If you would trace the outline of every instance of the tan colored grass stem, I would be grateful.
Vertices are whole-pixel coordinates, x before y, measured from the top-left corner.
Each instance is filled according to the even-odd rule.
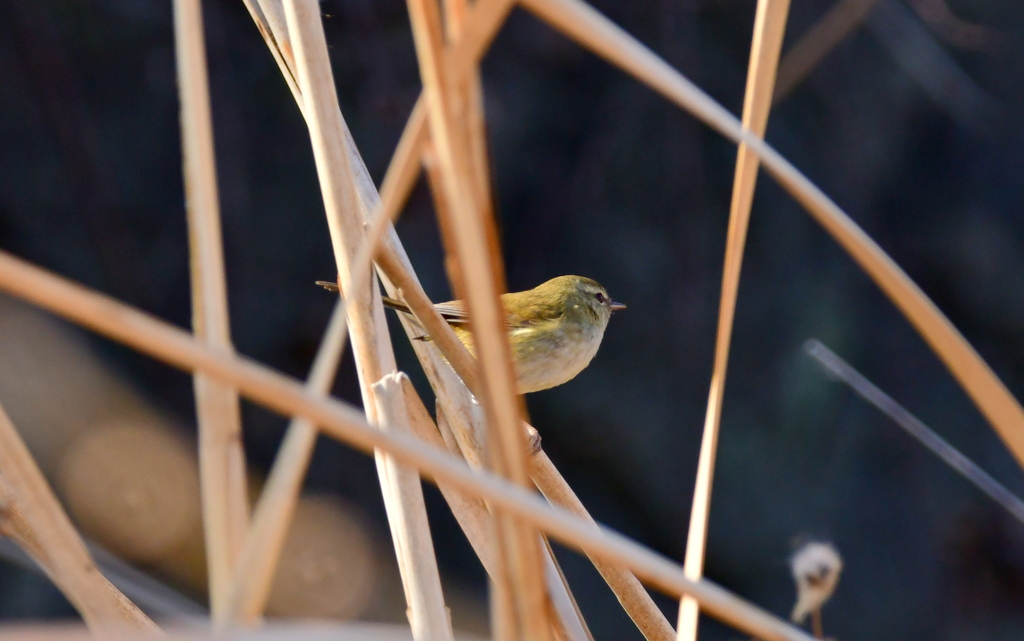
[[[648,641],[674,641],[676,637],[675,631],[642,585],[629,570],[596,557],[591,557],[594,566],[605,580],[625,610]],[[531,476],[538,488],[551,503],[565,509],[582,520],[591,523],[596,528],[596,523],[542,449],[531,457]]]
[[[80,536],[70,521],[2,406],[0,406],[0,534],[10,537],[30,556],[35,560],[74,606],[93,633],[109,632],[124,628],[156,632],[154,623],[100,573]]]
[[[773,102],[777,103],[786,98],[792,91],[832,50],[858,27],[876,4],[878,0],[839,0],[810,28],[801,37],[797,43],[788,49],[779,66],[776,86],[774,91]]]
[[[458,267],[453,283],[457,294],[467,302],[485,393],[481,399],[487,415],[488,434],[487,449],[491,466],[522,486],[527,483],[525,436],[520,421],[521,406],[515,395],[515,381],[499,295],[504,289],[504,274],[494,230],[485,160],[480,152],[479,132],[473,130],[476,91],[451,75],[444,63],[444,39],[438,7],[432,0],[408,0],[409,11],[424,90],[428,102],[431,139],[436,152],[450,221],[441,221],[446,250],[457,259]],[[507,556],[505,561],[513,589],[519,630],[513,634],[497,615],[499,640],[506,635],[540,641],[550,638],[549,608],[538,539],[535,533],[499,512],[494,514],[498,526],[495,534]]]
[[[219,349],[233,351],[230,336],[210,106],[200,0],[174,0],[174,18],[179,92],[181,100],[181,126],[190,250],[193,328],[198,338]],[[212,614],[215,621],[223,621],[236,557],[243,543],[248,519],[248,510],[244,452],[242,447],[240,407],[237,391],[198,372],[194,379],[199,435],[199,455],[202,496],[202,506]]]
[[[744,250],[759,165],[758,157],[741,142],[738,147],[723,270],[722,285],[712,376],[699,457],[687,539],[684,567],[688,577],[695,580],[702,577],[717,449],[731,340]],[[759,137],[764,137],[768,119],[778,63],[789,10],[789,0],[759,0],[756,11],[742,118],[742,125]],[[677,627],[678,641],[696,641],[700,609],[694,599],[685,596],[680,605]]]
[[[233,623],[244,626],[254,625],[262,614],[269,596],[274,575],[295,511],[318,433],[314,425],[302,418],[292,418],[263,490],[254,510],[252,522],[241,552],[233,580],[228,616]],[[340,299],[333,312],[306,384],[311,392],[322,395],[329,394],[343,350],[345,321],[345,311]]]

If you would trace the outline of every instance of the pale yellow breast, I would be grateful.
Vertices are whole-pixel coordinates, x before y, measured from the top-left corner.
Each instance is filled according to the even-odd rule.
[[[597,352],[603,336],[603,326],[586,329],[557,329],[553,330],[529,328],[513,330],[510,334],[510,340],[516,356],[519,393],[527,393],[551,388],[569,381],[587,367]]]

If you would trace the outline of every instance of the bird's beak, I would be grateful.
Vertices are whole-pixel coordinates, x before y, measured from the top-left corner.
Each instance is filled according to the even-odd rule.
[[[610,310],[613,311],[623,310],[626,309],[626,305],[618,302],[611,302],[609,306]]]

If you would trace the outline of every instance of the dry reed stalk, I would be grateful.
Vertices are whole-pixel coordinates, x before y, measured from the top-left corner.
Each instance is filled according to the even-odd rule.
[[[637,627],[648,641],[674,641],[676,637],[675,631],[642,585],[628,569],[591,555],[591,560]],[[531,457],[531,475],[536,485],[549,502],[566,510],[596,528],[597,524],[542,449]]]
[[[244,544],[234,581],[230,609],[233,620],[243,625],[254,623],[264,610],[276,566],[301,489],[303,478],[316,441],[317,429],[302,419],[292,419],[254,514],[252,526]],[[401,139],[383,182],[381,202],[371,227],[353,262],[357,271],[341,289],[349,291],[354,283],[370,278],[369,270],[372,263],[368,255],[374,251],[400,209],[413,185],[417,165],[408,159],[418,155],[425,140],[426,127],[425,113],[419,102]],[[307,386],[324,394],[328,393],[346,342],[347,320],[343,299],[339,299],[318,352]]]
[[[466,191],[460,196],[446,190],[446,182],[454,168],[439,157],[436,141],[432,146],[425,162],[435,203],[436,214],[445,248],[445,263],[452,289],[463,295],[466,290],[460,252],[455,250],[459,242],[454,227],[457,223],[451,198],[471,198],[473,208],[485,216],[489,211],[490,186],[486,166],[486,145],[480,101],[481,93],[478,68],[474,64],[463,78],[448,78],[446,87],[439,82],[433,95],[444,94],[444,104],[438,99],[433,100],[432,111],[443,109],[456,116],[448,120],[448,127],[439,134],[447,137],[441,141],[445,154],[455,145],[464,145],[468,164],[462,168],[471,171],[453,179],[461,182]],[[523,574],[517,567],[530,553],[529,533],[496,511],[492,516],[492,537],[497,563],[490,582],[491,620],[492,636],[499,641],[509,641],[529,635],[524,625],[528,611],[537,612],[538,603],[528,603],[528,596],[542,591],[538,572]],[[424,11],[424,3],[420,3],[422,28],[417,29],[416,18],[411,18],[417,44],[424,41],[432,48],[436,69],[431,72],[444,77],[446,42],[457,42],[467,7],[461,0],[445,0],[442,4],[446,14],[444,23],[445,35],[441,31],[441,20],[433,0],[428,0],[430,6]],[[495,422],[484,422],[489,432],[484,440],[488,445],[484,451],[491,467],[508,475],[509,456],[498,439]],[[533,634],[546,634],[544,615],[534,618],[531,627]],[[421,77],[425,58],[421,53]],[[500,1],[488,4],[512,4]],[[410,16],[415,11],[410,2]],[[533,564],[526,561],[524,569]],[[434,128],[434,138],[440,133]]]
[[[805,32],[797,43],[788,49],[779,66],[773,99],[773,103],[777,103],[784,99],[824,58],[831,51],[861,24],[878,0],[839,0],[813,25]]]
[[[181,124],[190,253],[193,328],[198,338],[213,347],[233,352],[230,336],[213,141],[201,8],[199,0],[174,0],[174,16],[178,82],[181,105]],[[197,417],[199,428],[199,454],[203,517],[208,569],[211,612],[215,621],[223,621],[237,554],[244,540],[248,519],[248,510],[244,452],[242,447],[240,407],[237,391],[198,372],[194,378]]]
[[[340,282],[345,281],[352,272],[352,260],[365,236],[353,175],[349,163],[350,147],[338,104],[318,3],[314,0],[285,0],[284,5],[291,45],[295,56],[300,89],[306,104],[305,111],[330,230]],[[412,482],[418,488],[419,479],[399,469],[385,453],[379,452],[375,456],[407,601],[410,607],[410,621],[418,639],[451,639],[451,628],[438,628],[434,622],[446,620],[439,575],[433,553],[422,496],[411,487]],[[383,430],[402,429],[404,424],[390,425],[375,415],[378,407],[371,385],[396,369],[378,288],[367,281],[353,283],[351,291],[344,291],[354,353],[367,415]]]
[[[436,484],[482,564],[489,575],[495,570],[493,549],[488,540],[489,525],[491,518],[484,502],[475,496],[460,491],[443,482]],[[455,456],[461,456],[456,443],[446,442],[442,436],[445,417],[443,413],[438,413],[438,422],[437,426],[407,377],[403,377],[403,385],[407,411],[412,432],[423,441],[440,450],[447,450]]]
[[[430,531],[425,510],[398,510],[395,516],[400,521],[392,526],[396,531],[423,534],[397,537],[400,567],[405,567],[411,579],[407,581],[407,594],[413,637],[418,640],[439,641],[453,638],[449,615],[439,588],[435,590],[423,590],[420,586],[432,584],[437,571]],[[373,385],[379,422],[394,430],[410,434],[409,417],[402,380],[404,375],[393,373],[385,376]],[[409,505],[423,505],[424,500],[418,471],[414,468],[396,466],[390,456],[385,461],[395,468],[390,472],[394,488]],[[414,522],[402,522],[401,519],[414,519]]]
[[[492,518],[485,503],[477,498],[459,491],[443,483],[437,485],[489,576],[493,578],[499,569],[495,564],[495,551],[489,536]],[[457,457],[462,456],[459,446],[448,428],[443,411],[438,407],[438,422],[436,426],[408,378],[403,374],[402,381],[409,418],[414,434],[426,442],[441,450],[446,449]],[[552,597],[561,626],[563,637],[572,641],[593,641],[575,605],[575,601],[558,571],[552,556],[546,562],[549,574],[553,571],[558,573],[557,582],[549,580]]]
[[[296,508],[318,433],[315,425],[302,418],[292,418],[264,487],[254,510],[251,524],[239,556],[239,562],[233,578],[231,596],[228,607],[228,616],[233,623],[243,626],[254,625],[264,611],[276,569]],[[333,312],[310,373],[306,386],[311,392],[322,395],[328,394],[334,379],[343,349],[346,320],[344,307],[339,299]]]
[[[562,32],[629,73],[736,143],[744,143],[759,156],[763,166],[851,256],[905,316],[943,362],[1016,458],[1018,464],[1024,466],[1024,410],[984,361],[935,305],[885,252],[833,201],[779,153],[748,130],[728,111],[641,43],[581,0],[519,0],[520,4]]]
[[[242,0],[246,7],[272,54],[299,108],[303,112],[303,103],[295,75],[294,59],[287,36],[287,31],[283,15],[283,8],[279,0]]]
[[[684,568],[689,578],[696,580],[703,576],[709,514],[729,355],[744,250],[759,165],[758,157],[744,143],[738,145],[723,271],[721,295],[712,375],[694,489],[685,555]],[[742,125],[761,139],[765,136],[777,69],[791,0],[759,0],[757,4],[742,117]],[[678,641],[696,641],[700,610],[695,600],[685,596],[680,604],[677,626]]]
[[[120,628],[131,628],[153,632],[159,631],[153,622],[99,572],[84,543],[57,499],[2,406],[0,406],[0,534],[10,537],[37,563],[74,606],[93,633],[108,632]]]
[[[209,347],[182,330],[102,294],[23,261],[7,252],[0,251],[0,289],[178,368],[190,371],[200,370],[231,385],[257,404],[287,416],[300,416],[323,428],[324,433],[368,453],[382,448],[404,464],[418,468],[424,476],[490,502],[524,520],[568,546],[628,568],[651,585],[677,598],[686,592],[695,595],[703,610],[728,624],[766,641],[784,640],[807,641],[810,637],[791,625],[704,579],[696,583],[686,578],[680,565],[605,527],[593,525],[545,502],[541,497],[492,473],[472,470],[462,461],[408,434],[378,430],[369,425],[361,411],[341,401],[312,394],[299,382],[246,358]]]
[[[488,418],[487,450],[489,463],[504,476],[523,486],[527,485],[526,444],[520,420],[522,405],[515,392],[515,379],[504,324],[504,313],[497,295],[504,290],[504,278],[493,220],[485,164],[480,152],[483,142],[476,139],[483,133],[475,131],[472,102],[480,96],[450,74],[444,59],[444,39],[438,7],[432,0],[408,0],[408,5],[424,90],[429,107],[431,137],[443,181],[444,199],[452,217],[440,225],[448,253],[455,257],[459,266],[453,282],[457,294],[467,302],[480,370],[487,393],[481,398]],[[507,556],[504,560],[515,600],[516,632],[510,632],[507,625],[498,625],[499,638],[527,638],[541,641],[551,638],[547,593],[542,568],[539,541],[535,532],[500,513],[495,513],[496,539]],[[502,624],[500,615],[493,618]]]

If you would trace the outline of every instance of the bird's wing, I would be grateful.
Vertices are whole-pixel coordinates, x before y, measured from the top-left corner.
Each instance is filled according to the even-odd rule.
[[[439,313],[449,324],[456,325],[464,324],[468,322],[468,315],[461,301],[449,301],[451,302],[441,303],[434,306]],[[407,314],[413,314],[408,306],[403,302],[382,295],[382,301],[385,306]]]
[[[537,297],[532,289],[524,292],[509,293],[502,296],[502,301],[507,313],[506,324],[510,329],[529,328],[554,322],[561,318],[563,311],[556,305],[552,305],[548,300]],[[517,310],[512,313],[506,310]]]
[[[449,324],[458,325],[468,323],[469,316],[463,301],[456,300],[443,303],[436,304],[435,307],[439,313]]]
[[[529,302],[533,304],[519,305],[519,313],[507,313],[505,324],[509,329],[528,328],[556,320],[562,314],[556,308]],[[439,313],[451,326],[462,326],[469,323],[469,315],[465,305],[460,299],[436,304],[435,308]],[[381,298],[385,306],[407,314],[412,313],[405,303],[385,296]],[[502,298],[507,310],[511,301],[506,298],[517,294],[506,294]],[[527,301],[515,301],[521,303]]]

